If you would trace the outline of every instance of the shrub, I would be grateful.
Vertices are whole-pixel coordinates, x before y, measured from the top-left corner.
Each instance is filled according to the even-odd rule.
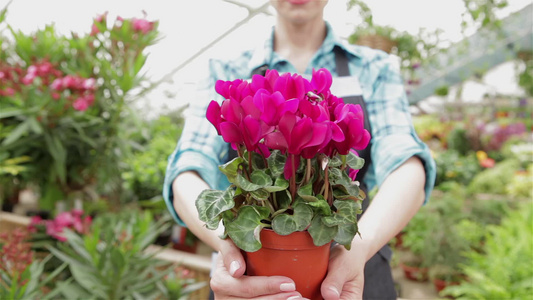
[[[520,205],[518,209],[512,211],[502,222],[499,226],[494,225],[488,227],[489,233],[486,240],[483,254],[472,250],[466,254],[468,261],[462,266],[462,270],[467,277],[460,285],[446,288],[442,293],[461,299],[529,299],[533,293],[533,269],[531,265],[533,258],[533,252],[531,246],[533,242],[533,204],[529,201]]]

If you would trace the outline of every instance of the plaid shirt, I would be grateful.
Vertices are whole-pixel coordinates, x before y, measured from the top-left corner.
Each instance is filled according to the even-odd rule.
[[[413,127],[402,79],[398,69],[387,53],[365,47],[348,44],[336,37],[328,24],[327,35],[321,47],[315,54],[304,74],[311,75],[313,69],[326,68],[335,76],[336,72],[334,46],[338,46],[345,50],[348,56],[350,75],[358,77],[372,129],[372,146],[371,153],[372,161],[366,174],[364,180],[369,190],[381,184],[389,174],[412,156],[418,156],[424,164],[426,175],[425,193],[427,202],[433,188],[436,175],[436,166],[428,148],[418,137]],[[229,61],[210,59],[209,64],[209,78],[203,83],[197,98],[190,106],[182,134],[175,150],[169,157],[163,191],[163,195],[169,210],[175,219],[181,224],[172,204],[173,197],[172,183],[179,173],[192,170],[197,172],[212,189],[225,189],[229,184],[225,176],[219,171],[218,166],[227,160],[228,146],[217,133],[213,125],[206,120],[206,112],[208,104],[212,99],[223,100],[214,90],[216,80],[231,80],[249,78],[252,70],[266,63],[271,69],[276,69],[280,72],[297,73],[293,65],[273,51],[273,34],[262,46],[244,52],[236,59]]]

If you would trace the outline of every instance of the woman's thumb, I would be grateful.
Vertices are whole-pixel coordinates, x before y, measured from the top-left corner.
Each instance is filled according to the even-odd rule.
[[[219,255],[222,255],[224,265],[228,271],[231,276],[237,278],[243,275],[246,269],[246,267],[243,256],[239,248],[235,246],[235,244],[230,240],[229,239],[221,241]]]

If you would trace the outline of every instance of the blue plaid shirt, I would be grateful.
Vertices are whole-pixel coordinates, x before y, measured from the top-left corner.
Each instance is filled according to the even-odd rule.
[[[418,156],[424,164],[426,176],[425,192],[427,201],[434,186],[436,174],[436,166],[428,148],[417,136],[413,126],[402,79],[397,67],[385,52],[346,43],[338,38],[327,23],[328,28],[327,35],[321,47],[315,54],[304,73],[310,75],[313,69],[326,68],[335,76],[336,72],[335,55],[333,51],[334,46],[339,46],[347,53],[350,74],[358,78],[366,104],[372,131],[371,163],[364,179],[369,190],[381,184],[389,174],[412,156]],[[177,215],[172,204],[173,199],[172,182],[182,171],[196,171],[212,189],[225,189],[229,184],[225,176],[219,171],[218,166],[227,160],[228,146],[217,133],[213,125],[206,120],[206,112],[208,104],[212,99],[223,100],[214,90],[216,80],[230,80],[249,78],[252,70],[266,63],[271,69],[276,69],[280,72],[297,73],[293,65],[273,51],[273,32],[271,37],[262,45],[252,50],[245,51],[236,59],[229,61],[213,59],[209,61],[209,78],[202,84],[201,93],[189,107],[183,132],[173,153],[169,156],[163,190],[163,195],[169,210],[178,223],[183,224]]]

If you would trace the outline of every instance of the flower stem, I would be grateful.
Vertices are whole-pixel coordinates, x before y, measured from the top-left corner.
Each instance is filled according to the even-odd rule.
[[[331,206],[332,205],[332,201],[330,201],[329,197],[328,199],[329,195],[329,178],[328,172],[329,168],[327,166],[324,171],[325,176],[324,181],[324,186],[325,190],[324,191],[324,199],[326,199],[327,200],[329,205]]]
[[[291,206],[294,201],[296,196],[296,179],[295,160],[294,162],[295,156],[292,154],[290,154],[291,163],[292,167],[292,172],[290,180],[290,190],[292,199],[291,200]]]
[[[312,171],[311,164],[311,159],[307,159],[307,163],[306,176],[304,185],[308,183],[310,181],[311,175],[311,169]]]
[[[249,173],[251,176],[252,170],[252,152],[249,151],[248,154],[248,161]]]

